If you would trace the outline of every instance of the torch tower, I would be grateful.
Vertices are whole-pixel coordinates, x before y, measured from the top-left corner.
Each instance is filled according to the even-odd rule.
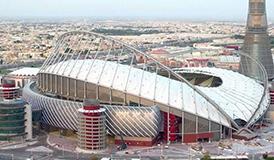
[[[271,50],[270,47],[270,41],[267,28],[266,7],[265,0],[249,0],[249,10],[247,24],[246,33],[244,41],[243,52],[247,53],[249,55],[253,58],[262,63],[265,68],[267,72],[268,78],[270,80],[274,78],[274,68]],[[242,73],[246,75],[251,77],[260,78],[261,75],[259,73],[258,65],[243,57],[241,57],[241,65],[240,69]]]

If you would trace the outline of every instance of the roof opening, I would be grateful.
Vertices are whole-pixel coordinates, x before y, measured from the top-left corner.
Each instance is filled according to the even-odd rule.
[[[221,85],[222,83],[222,82],[221,78],[209,75],[198,73],[178,73],[180,74],[192,84],[197,86],[206,87],[217,87]]]

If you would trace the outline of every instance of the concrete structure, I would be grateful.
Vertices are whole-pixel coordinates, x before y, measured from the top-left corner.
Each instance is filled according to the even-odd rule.
[[[33,115],[32,109],[30,105],[26,104],[25,107],[25,130],[26,134],[25,139],[28,140],[32,140],[33,136],[33,131],[32,126],[33,128],[32,121],[32,113]]]
[[[262,83],[233,71],[217,68],[191,68],[172,70],[148,55],[128,45],[114,39],[99,34],[87,32],[70,32],[61,36],[54,51],[45,62],[39,71],[37,83],[31,83],[24,88],[23,97],[30,103],[33,108],[39,108],[43,110],[42,117],[45,123],[62,128],[77,130],[77,110],[83,106],[83,99],[90,98],[99,100],[106,110],[106,122],[108,134],[117,136],[121,135],[131,143],[137,144],[135,140],[153,141],[158,135],[168,142],[190,142],[216,140],[231,136],[232,130],[238,130],[243,127],[249,127],[258,121],[265,113],[269,105],[269,96],[267,88],[267,80]],[[192,83],[184,77],[184,73],[190,75],[196,82]],[[143,57],[143,63],[136,62],[136,57]],[[219,85],[214,85],[217,79]]]
[[[78,109],[78,133],[77,131],[78,139],[78,146],[80,149],[87,150],[100,150],[105,149],[106,145],[106,123],[105,108],[101,107],[99,102],[95,100],[90,99],[86,99],[83,104],[83,108]]]
[[[266,70],[268,75],[268,79],[270,79],[270,80],[274,78],[274,69],[273,60],[270,47],[270,41],[269,39],[267,22],[265,4],[265,0],[249,0],[249,11],[247,23],[246,33],[244,42],[243,51],[249,55],[263,64]],[[240,69],[242,73],[251,77],[255,77],[260,79],[261,76],[258,72],[259,68],[258,70],[257,64],[254,63],[243,57],[241,59],[241,67]]]

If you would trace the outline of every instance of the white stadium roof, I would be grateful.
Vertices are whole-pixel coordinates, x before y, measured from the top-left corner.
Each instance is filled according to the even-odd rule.
[[[183,69],[182,72],[201,73],[218,77],[222,79],[223,83],[217,87],[201,87],[197,86],[202,92],[210,97],[225,113],[223,113],[216,108],[197,92],[186,83],[171,79],[146,71],[126,65],[119,64],[115,62],[99,60],[70,60],[48,66],[45,70],[39,72],[54,74],[77,79],[80,80],[121,91],[125,91],[129,94],[142,97],[186,112],[191,113],[227,126],[231,126],[229,120],[230,119],[241,119],[248,122],[253,117],[253,121],[261,115],[267,108],[268,99],[264,99],[264,103],[257,112],[256,111],[263,93],[264,87],[254,80],[235,72],[227,70],[214,68],[191,68]],[[255,112],[256,116],[252,117]]]
[[[227,114],[231,116],[232,119],[241,119],[245,121],[249,120],[255,112],[259,105],[262,96],[264,92],[264,87],[258,82],[253,79],[247,77],[234,71],[217,68],[185,68],[180,71],[187,73],[197,73],[209,75],[221,78],[222,82],[221,86],[215,87],[203,87],[197,86],[201,91],[213,99]],[[268,97],[267,95],[263,101],[263,106],[261,106],[257,114],[254,118],[253,121],[266,111],[268,107]]]
[[[24,68],[19,69],[12,72],[7,75],[14,76],[36,76],[38,74],[39,70],[39,68],[28,67],[24,67]]]

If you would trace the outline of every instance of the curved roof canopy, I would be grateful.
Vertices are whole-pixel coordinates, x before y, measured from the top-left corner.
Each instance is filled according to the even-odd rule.
[[[36,76],[39,71],[39,68],[28,67],[24,67],[24,68],[19,69],[12,72],[7,75],[14,76]]]
[[[269,97],[265,95],[266,89],[259,83],[252,79],[238,73],[224,69],[210,68],[197,68],[179,69],[176,72],[165,66],[150,56],[124,43],[111,38],[99,34],[87,32],[69,32],[60,37],[53,52],[40,69],[40,73],[46,73],[69,77],[127,93],[189,113],[208,119],[226,126],[231,127],[231,122],[234,127],[239,128],[235,120],[239,119],[245,121],[249,125],[255,122],[266,111],[269,101]],[[180,72],[201,73],[215,76],[221,78],[223,82],[220,86],[212,88],[197,86],[193,85],[180,74]],[[159,71],[164,71],[168,75],[162,76]],[[137,57],[141,57],[143,62],[137,62]]]
[[[182,82],[175,80],[150,72],[109,61],[95,60],[70,60],[65,62],[55,64],[50,66],[43,72],[72,78],[84,81],[120,91],[124,91],[132,95],[139,96],[143,98],[173,107],[202,117],[220,123],[229,127],[229,123],[224,115],[186,84]],[[233,71],[215,68],[185,68],[175,72],[194,73],[200,73],[221,78],[222,84],[217,87],[203,87],[197,86],[201,91],[215,101],[233,120],[240,119],[247,122],[255,112],[258,106],[264,90],[263,86],[252,79]],[[254,119],[257,119],[267,108],[268,99],[265,99],[265,105]]]

